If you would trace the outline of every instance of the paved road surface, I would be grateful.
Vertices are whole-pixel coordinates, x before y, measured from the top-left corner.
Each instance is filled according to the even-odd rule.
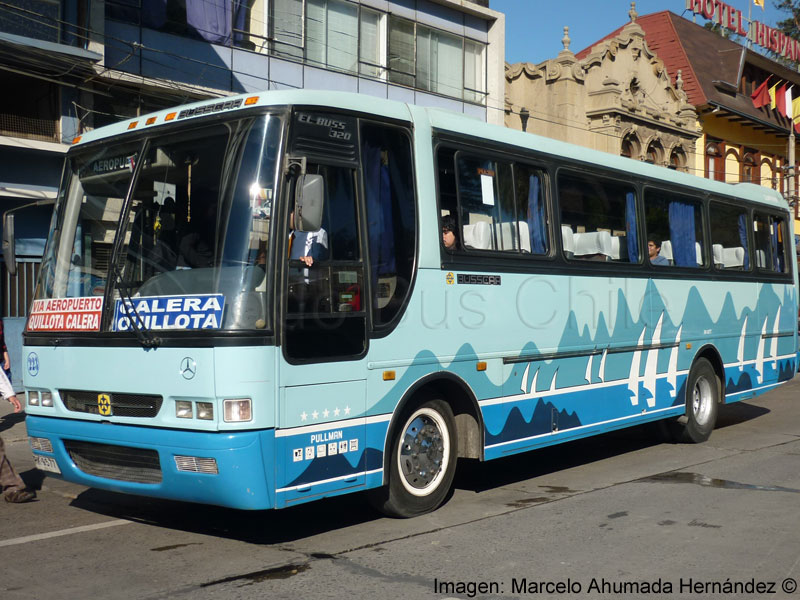
[[[485,464],[473,462],[460,465],[452,498],[437,512],[412,520],[392,520],[375,514],[360,495],[336,498],[281,511],[251,513],[108,493],[42,477],[33,467],[22,418],[0,407],[0,430],[15,465],[29,483],[41,488],[38,502],[27,505],[0,504],[0,599],[110,599],[421,598],[799,598],[792,588],[800,573],[800,378],[756,400],[722,408],[718,428],[705,445],[662,444],[649,428],[636,428]]]

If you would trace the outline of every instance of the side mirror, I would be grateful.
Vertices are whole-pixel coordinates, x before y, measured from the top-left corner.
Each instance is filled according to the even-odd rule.
[[[295,228],[299,231],[317,231],[321,228],[324,202],[324,179],[322,175],[314,174],[299,175],[295,190]]]
[[[9,275],[16,275],[16,259],[14,233],[14,215],[12,211],[4,213],[3,223],[2,246],[3,254],[6,270]]]

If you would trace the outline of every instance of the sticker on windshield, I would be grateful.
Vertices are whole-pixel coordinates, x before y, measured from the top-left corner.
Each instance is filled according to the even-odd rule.
[[[145,329],[169,329],[176,330],[217,329],[221,327],[224,304],[224,294],[207,294],[201,295],[166,296],[128,298],[126,311],[121,299],[116,299],[112,331],[129,331],[133,329],[130,320],[139,317],[141,327]]]
[[[76,297],[74,298],[42,299],[33,301],[27,324],[27,331],[99,331],[102,313],[103,297]]]

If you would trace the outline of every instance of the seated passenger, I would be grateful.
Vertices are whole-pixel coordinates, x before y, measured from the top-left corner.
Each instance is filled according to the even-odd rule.
[[[661,248],[661,244],[657,240],[653,239],[648,239],[648,249],[649,259],[651,264],[660,266],[669,265],[669,261],[664,257],[659,255]]]
[[[457,226],[455,218],[451,215],[447,215],[442,218],[442,239],[445,250],[450,251],[455,251],[457,248],[458,237],[457,239]]]

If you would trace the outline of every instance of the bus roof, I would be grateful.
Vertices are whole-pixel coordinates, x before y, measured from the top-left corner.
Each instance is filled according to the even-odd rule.
[[[614,170],[668,183],[672,183],[726,196],[734,196],[787,210],[787,202],[777,191],[754,184],[728,184],[607,153],[537,135],[487,123],[481,120],[458,113],[436,108],[413,107],[403,103],[355,93],[317,90],[279,90],[243,94],[202,101],[163,110],[129,119],[84,133],[73,141],[73,145],[79,145],[180,121],[186,121],[208,115],[232,112],[247,108],[276,106],[305,105],[336,108],[371,114],[381,117],[410,122],[425,119],[432,129],[486,139],[555,156],[562,156],[591,165],[601,164]]]

